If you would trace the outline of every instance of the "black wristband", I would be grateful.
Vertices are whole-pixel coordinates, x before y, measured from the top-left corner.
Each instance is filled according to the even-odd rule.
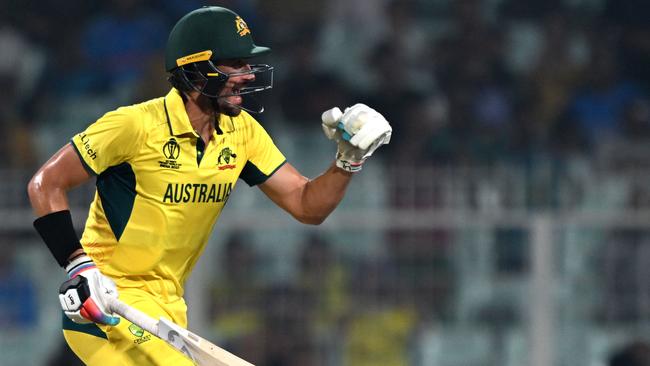
[[[75,251],[82,248],[79,240],[74,230],[71,214],[69,210],[65,210],[48,214],[35,220],[33,224],[35,228],[40,235],[61,267],[67,266],[69,256]]]

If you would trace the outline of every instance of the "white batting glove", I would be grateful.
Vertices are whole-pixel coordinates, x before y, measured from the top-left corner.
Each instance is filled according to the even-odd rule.
[[[362,165],[368,157],[370,157],[379,146],[389,143],[392,132],[392,128],[386,119],[379,113],[373,109],[363,104],[355,104],[354,106],[346,108],[343,113],[337,106],[324,112],[321,117],[323,130],[328,138],[337,142],[338,147],[336,159],[336,165],[340,168],[350,172],[356,172],[361,170]]]
[[[64,282],[59,289],[59,297],[62,308],[67,317],[77,323],[87,323],[94,322],[113,326],[119,324],[120,318],[115,316],[109,309],[106,299],[110,297],[117,298],[118,295],[115,283],[108,277],[102,274],[97,268],[92,260],[85,254],[74,259],[66,268],[70,279]]]

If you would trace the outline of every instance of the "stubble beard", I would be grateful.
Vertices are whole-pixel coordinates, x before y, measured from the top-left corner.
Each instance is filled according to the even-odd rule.
[[[239,116],[242,110],[239,106],[234,105],[227,102],[223,99],[218,99],[217,102],[218,110],[217,112],[224,114],[231,117],[234,117]]]
[[[215,113],[220,113],[231,117],[235,117],[241,114],[242,109],[238,106],[234,104],[227,102],[224,97],[218,98],[214,98],[202,96],[205,98],[203,103],[204,107],[211,109]],[[209,109],[205,109],[206,111]]]

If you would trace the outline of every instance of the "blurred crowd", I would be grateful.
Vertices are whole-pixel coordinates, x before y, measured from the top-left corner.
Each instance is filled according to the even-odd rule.
[[[650,105],[648,101],[650,48],[650,4],[642,0],[532,0],[528,1],[320,0],[309,4],[290,0],[257,1],[249,0],[201,1],[192,0],[79,2],[29,1],[4,1],[0,6],[0,84],[6,96],[0,114],[4,136],[11,136],[3,146],[3,165],[27,166],[34,164],[33,129],[49,125],[74,123],[73,131],[83,128],[102,111],[164,94],[168,88],[162,62],[166,37],[175,21],[189,10],[210,3],[235,9],[249,22],[257,43],[272,46],[274,53],[267,62],[276,66],[275,88],[268,97],[266,123],[288,129],[312,126],[322,111],[334,105],[343,106],[363,101],[382,111],[396,128],[390,153],[381,154],[389,163],[486,164],[504,160],[523,163],[539,154],[561,158],[575,154],[589,154],[608,141],[623,141],[624,146],[650,137]],[[86,116],[90,104],[95,108]]]
[[[381,260],[367,258],[355,259],[341,256],[330,242],[315,233],[306,238],[300,248],[294,280],[279,284],[269,284],[259,272],[261,258],[247,242],[243,234],[232,236],[225,246],[219,280],[214,286],[213,299],[209,318],[214,320],[214,330],[232,349],[257,359],[258,363],[268,365],[423,365],[417,339],[420,332],[441,318],[448,316],[451,303],[450,263],[445,262],[444,252],[430,249],[445,249],[443,245],[433,248],[422,242],[420,253],[429,253],[416,260],[399,246],[392,247],[392,252]]]

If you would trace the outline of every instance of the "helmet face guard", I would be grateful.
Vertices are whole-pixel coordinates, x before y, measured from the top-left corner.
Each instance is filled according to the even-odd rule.
[[[253,40],[250,28],[240,16],[228,9],[216,6],[207,6],[195,10],[182,17],[171,30],[166,47],[165,56],[165,66],[167,71],[171,73],[169,79],[174,87],[185,92],[196,91],[212,100],[215,105],[223,102],[228,103],[227,97],[233,96],[249,95],[242,102],[252,102],[253,94],[272,88],[273,68],[268,65],[256,64],[231,74],[225,73],[213,63],[222,60],[244,60],[270,53],[270,48],[256,45]],[[255,75],[244,85],[236,85],[232,94],[222,95],[229,78],[243,75]],[[261,104],[256,103],[257,107],[248,108],[238,105],[232,106],[256,113],[263,111]]]
[[[211,60],[208,60],[180,66],[172,72],[172,78],[176,80],[185,91],[189,91],[194,90],[211,99],[216,100],[236,95],[238,96],[249,95],[270,89],[273,87],[273,67],[265,64],[255,64],[249,65],[250,69],[231,73],[226,73],[218,68]],[[246,83],[235,91],[225,94],[221,94],[223,89],[230,77],[242,76],[243,75],[255,75],[254,79]],[[251,113],[261,113],[264,109],[260,104],[254,108],[255,109],[242,106],[236,106]]]

